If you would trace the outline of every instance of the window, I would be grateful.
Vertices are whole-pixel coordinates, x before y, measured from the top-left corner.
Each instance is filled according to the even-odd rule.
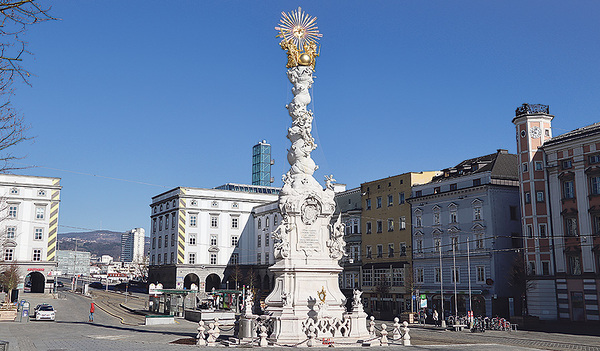
[[[476,269],[476,275],[477,283],[485,283],[486,278],[485,277],[485,266],[477,266]]]
[[[400,193],[399,194],[399,204],[404,204],[405,202],[405,196],[404,192]]]
[[[454,283],[460,283],[460,268],[458,267],[454,268],[452,268],[452,278],[451,282]]]
[[[171,234],[171,245],[172,247],[175,246],[175,234],[173,234],[175,233]]]
[[[388,195],[388,207],[391,206],[393,206],[393,195]]]
[[[165,241],[164,239],[164,247],[167,248],[168,246],[168,237],[169,237],[167,233],[164,237]],[[166,264],[166,261],[165,262]]]
[[[366,199],[366,209],[369,210],[371,209],[371,199]]]
[[[366,269],[364,270],[363,271],[363,286],[373,286],[371,270]]]
[[[535,170],[538,171],[542,171],[543,169],[543,163],[540,161],[536,161],[535,164]]]
[[[265,247],[269,247],[270,243],[270,237],[269,233],[266,233],[265,236]]]
[[[441,248],[441,239],[437,238],[435,238],[434,241],[434,246],[435,252],[440,252]]]
[[[163,223],[163,217],[161,217],[163,216],[159,217],[159,231],[162,231]]]
[[[10,190],[10,194],[13,195],[18,195],[19,193],[19,189],[17,188],[11,188]]]
[[[531,275],[536,275],[536,265],[535,261],[530,261],[528,264],[528,274]]]
[[[574,275],[580,275],[582,274],[581,265],[581,257],[578,255],[567,255],[568,258],[567,263],[568,261],[569,274]]]
[[[440,269],[439,267],[435,268],[434,269],[434,281],[435,283],[439,283],[441,282],[441,278]]]
[[[393,219],[388,219],[387,224],[388,222],[388,232],[392,232],[394,229],[394,224]]]
[[[153,233],[156,232],[157,222],[156,223],[156,218],[153,219],[152,227],[152,231]]]
[[[415,281],[418,283],[423,283],[424,281],[424,269],[422,268],[416,268],[415,271]]]
[[[171,252],[170,255],[170,263],[173,264],[175,263],[174,258],[174,252]]]
[[[451,210],[450,213],[450,223],[457,223],[457,210]]]
[[[34,233],[34,240],[43,240],[43,229],[41,228],[35,228]]]
[[[262,227],[262,223],[261,218],[259,218],[257,224],[258,229],[261,229]]]
[[[527,225],[527,237],[529,238],[533,238],[533,229],[532,225]]]
[[[371,259],[372,257],[372,247],[369,245],[367,245],[366,248],[366,258]]]
[[[545,238],[547,237],[546,224],[539,224],[539,237],[541,238]]]
[[[234,265],[238,265],[239,263],[239,254],[237,253],[233,253],[231,256],[231,264]]]
[[[459,242],[458,237],[452,237],[451,240],[451,249],[454,251],[458,251],[459,249]]]
[[[172,220],[172,228],[175,228],[176,222],[176,214],[174,213],[173,212],[171,216]]]
[[[600,154],[596,155],[593,155],[589,156],[588,161],[589,159],[589,164],[593,164],[600,163]]]
[[[422,227],[422,217],[421,215],[417,215],[415,219],[415,227]]]
[[[154,236],[152,239],[152,247],[151,245],[152,249],[155,249],[155,243],[156,239]]]
[[[419,197],[422,196],[422,190],[419,190],[415,192],[415,197]]]
[[[188,239],[189,246],[190,245],[196,245],[197,239],[197,234],[195,233],[190,233]]]
[[[157,257],[158,260],[157,264],[160,265],[162,261],[162,255],[158,254]]]
[[[33,255],[32,260],[35,261],[41,261],[42,254],[42,250],[40,249],[34,249],[33,251]]]
[[[473,182],[473,186],[477,186],[481,185],[481,179],[474,179]]]
[[[510,218],[510,220],[518,220],[517,207],[515,206],[509,206]]]
[[[162,246],[162,236],[159,236],[158,239],[158,248],[161,248]]]
[[[593,195],[600,195],[600,176],[592,176],[594,177],[590,177],[590,194]]]
[[[382,233],[382,222],[381,220],[377,220],[377,233]]]
[[[17,218],[18,212],[18,205],[14,204],[10,204],[12,205],[9,205],[8,217],[11,218]]]
[[[394,245],[393,243],[389,243],[388,246],[388,257],[394,257]]]
[[[402,230],[406,229],[406,216],[405,218],[404,216],[399,218],[399,229]]]
[[[383,246],[382,244],[378,244],[377,247],[377,258],[382,258],[383,256]]]
[[[239,208],[239,203],[235,202],[232,203],[232,208],[236,209]]]
[[[526,162],[524,163],[522,163],[521,168],[523,173],[528,172],[528,163]]]
[[[406,256],[407,252],[406,242],[405,244],[405,242],[401,242],[400,245],[400,256]]]
[[[440,225],[440,214],[439,212],[435,212],[434,214],[433,212],[433,224],[436,225]]]
[[[214,215],[211,215],[211,228],[218,228],[218,216]]]
[[[231,236],[231,246],[234,247],[238,247],[239,237],[240,236],[235,235],[233,236]]]
[[[188,258],[188,264],[195,264],[196,262],[196,254],[194,253],[189,253]],[[160,254],[159,256],[159,262],[160,260]]]
[[[599,213],[595,213],[593,214],[592,215],[592,223],[593,233],[591,234],[598,236],[600,235],[600,215]],[[599,270],[600,272],[600,268],[599,266]]]
[[[572,161],[570,160],[566,160],[562,162],[562,168],[564,169],[568,169],[572,168]]]
[[[377,208],[381,208],[382,206],[382,199],[381,197],[377,197],[376,202],[377,200],[376,204],[377,202]]]
[[[455,183],[451,184],[450,185],[450,191],[458,190],[457,189],[457,184]]]
[[[168,263],[167,258],[167,253],[164,253],[164,264],[166,265]]]
[[[190,226],[192,227],[196,227],[197,225],[197,214],[190,214]]]
[[[476,205],[473,209],[473,219],[476,220],[481,220],[482,218],[482,208],[480,205]]]
[[[269,227],[270,223],[270,219],[271,218],[267,217],[265,219],[265,227]]]
[[[14,239],[16,236],[16,227],[7,227],[6,230],[6,235],[7,239]]]
[[[403,268],[393,268],[392,271],[392,286],[403,286],[404,284],[404,272]]]
[[[525,192],[524,195],[524,201],[526,204],[530,204],[531,202],[531,196],[530,192]]]
[[[423,240],[421,239],[417,239],[416,242],[416,249],[417,253],[423,253]]]
[[[360,233],[359,228],[359,220],[357,219],[356,218],[353,222],[353,232],[354,234],[358,234]]]
[[[278,215],[276,214],[274,214],[273,220],[273,224],[275,227],[278,223]]]
[[[169,227],[169,215],[166,215],[165,218],[165,229],[168,229]]]
[[[570,218],[565,218],[565,235],[568,236],[578,236],[577,219],[573,217],[568,217]]]
[[[371,234],[372,232],[372,226],[371,222],[366,222],[366,234]]]
[[[257,253],[257,264],[262,264],[262,260],[261,253]]]
[[[536,193],[536,201],[539,202],[544,202],[544,193],[543,191],[539,191],[537,192]]]
[[[484,247],[484,238],[483,234],[479,233],[478,233],[476,234],[475,235],[475,245],[476,249],[483,249]]]
[[[269,252],[265,252],[265,263],[268,264],[269,264],[269,261],[270,257]]]
[[[217,263],[217,254],[215,253],[211,253],[210,256],[210,264],[212,265],[216,265]]]
[[[261,247],[262,245],[262,233],[259,233],[257,237],[257,247]]]
[[[441,188],[439,187],[434,187],[434,194],[440,193],[441,192]]]
[[[563,198],[566,199],[570,199],[574,198],[574,185],[573,181],[564,181],[563,184]]]
[[[36,219],[44,219],[45,217],[45,207],[43,207],[37,206],[35,210],[36,215]]]
[[[548,261],[542,261],[542,275],[550,275],[550,262]]]
[[[216,234],[212,234],[211,236],[210,234],[210,246],[217,246],[218,244],[218,236]]]
[[[13,259],[14,249],[10,248],[6,248],[5,251],[4,256],[4,260],[7,261],[12,261]]]
[[[237,217],[231,217],[231,228],[233,229],[237,229],[239,225],[238,222],[239,224],[239,218]]]

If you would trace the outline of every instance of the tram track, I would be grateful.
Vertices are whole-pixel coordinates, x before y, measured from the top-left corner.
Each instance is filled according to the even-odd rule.
[[[101,309],[108,314],[120,320],[121,324],[136,326],[145,324],[145,316],[137,314],[123,307],[123,295],[113,293],[100,290],[95,290],[91,292],[93,300],[97,307]]]

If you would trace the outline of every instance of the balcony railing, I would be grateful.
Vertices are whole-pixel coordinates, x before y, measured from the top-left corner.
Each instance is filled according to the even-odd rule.
[[[517,117],[522,115],[533,114],[549,114],[549,105],[535,104],[530,104],[524,103],[524,104],[516,109],[515,113],[515,117]]]

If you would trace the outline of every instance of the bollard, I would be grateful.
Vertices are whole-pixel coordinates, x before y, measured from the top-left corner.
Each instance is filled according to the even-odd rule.
[[[400,325],[398,317],[395,317],[394,320],[392,336],[393,341],[394,340],[399,340],[402,338],[400,330],[401,325]]]
[[[260,347],[264,347],[268,346],[267,337],[268,335],[266,331],[268,331],[267,330],[266,326],[262,325],[260,327],[260,332],[259,336],[260,338],[259,345]]]
[[[370,317],[369,328],[369,333],[371,337],[375,337],[375,327],[374,316],[372,316]]]
[[[405,346],[409,346],[411,345],[409,331],[410,330],[408,327],[408,322],[404,321],[403,324],[404,328],[403,329],[403,345]]]
[[[388,333],[386,324],[382,324],[381,327],[382,329],[380,333],[381,333],[380,347],[381,346],[388,346],[388,339],[387,337]]]
[[[206,341],[204,338],[205,331],[206,329],[204,325],[204,321],[199,321],[198,323],[198,327],[197,329],[198,333],[196,337],[197,339],[196,345],[201,346],[206,346]]]

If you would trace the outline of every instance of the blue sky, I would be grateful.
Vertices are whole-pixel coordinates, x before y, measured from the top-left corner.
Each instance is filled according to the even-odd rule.
[[[251,146],[265,138],[273,147],[275,186],[290,166],[285,159],[289,141],[284,137],[291,122],[284,107],[292,97],[285,73],[286,58],[275,37],[280,14],[300,7],[318,19],[322,45],[313,88],[314,134],[318,147],[312,154],[320,169],[314,176],[321,182],[326,173],[353,188],[365,182],[410,171],[435,170],[454,165],[464,159],[495,152],[499,148],[516,151],[514,127],[511,122],[515,108],[525,102],[550,104],[555,135],[599,121],[600,112],[600,21],[600,1],[170,1],[56,1],[51,13],[62,20],[32,26],[25,37],[33,54],[23,63],[34,75],[31,86],[18,85],[13,103],[30,125],[34,140],[14,148],[13,152],[26,157],[18,165],[38,165],[17,173],[63,178],[59,233],[70,232],[79,228],[123,231],[136,227],[148,228],[151,197],[176,186],[211,188],[228,182],[251,183]]]

